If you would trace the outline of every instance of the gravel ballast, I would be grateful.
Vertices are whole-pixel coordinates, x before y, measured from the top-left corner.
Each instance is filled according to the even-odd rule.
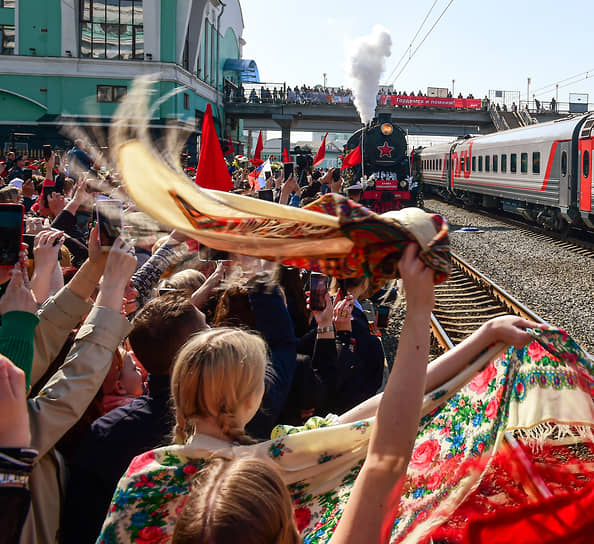
[[[493,219],[428,198],[425,202],[425,210],[442,214],[450,224],[450,239],[452,251],[488,277],[549,323],[564,328],[589,354],[594,354],[594,262],[591,258],[578,255],[543,241],[537,242],[513,227]],[[460,228],[469,226],[481,229],[481,233],[455,232]]]

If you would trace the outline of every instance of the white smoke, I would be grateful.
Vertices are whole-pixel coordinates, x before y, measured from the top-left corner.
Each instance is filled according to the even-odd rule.
[[[352,42],[346,64],[346,72],[351,81],[350,85],[353,91],[354,103],[362,122],[366,124],[373,119],[375,110],[380,78],[385,69],[385,59],[391,55],[392,40],[389,31],[380,25],[376,25],[370,35],[357,38]]]

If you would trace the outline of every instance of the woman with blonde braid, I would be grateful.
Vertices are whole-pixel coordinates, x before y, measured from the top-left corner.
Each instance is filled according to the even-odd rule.
[[[177,530],[176,542],[183,544],[196,542],[286,544],[297,542],[297,532],[308,535],[308,542],[316,531],[316,518],[299,519],[300,506],[309,501],[325,501],[335,492],[351,494],[346,506],[332,514],[335,523],[341,517],[331,543],[377,542],[394,488],[406,472],[415,439],[425,388],[462,368],[496,339],[515,345],[525,345],[530,337],[522,328],[536,325],[518,318],[499,318],[449,352],[447,356],[427,366],[430,340],[429,327],[431,310],[434,302],[433,273],[417,258],[418,246],[410,244],[398,265],[407,293],[407,311],[394,366],[383,395],[375,396],[340,417],[312,418],[301,432],[274,430],[272,440],[256,444],[245,432],[245,427],[258,410],[264,394],[267,369],[267,346],[257,334],[230,328],[209,329],[192,337],[178,354],[173,371],[171,388],[176,410],[175,445],[150,451],[134,459],[118,486],[98,541],[106,544],[130,542],[170,542]],[[289,494],[279,490],[278,481],[288,485],[298,521],[284,517]],[[183,516],[182,527],[174,527],[187,501],[188,514]],[[191,494],[198,476],[202,481]]]

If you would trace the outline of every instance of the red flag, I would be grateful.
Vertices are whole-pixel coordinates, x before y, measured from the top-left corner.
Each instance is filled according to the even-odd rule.
[[[233,154],[234,156],[234,150],[233,142],[230,136],[229,140],[227,154]]]
[[[361,163],[362,161],[361,149],[360,145],[359,145],[347,154],[343,159],[341,169],[352,167]]]
[[[207,104],[203,119],[199,161],[196,173],[195,183],[204,188],[225,191],[229,191],[233,189],[233,183],[226,164],[213,121],[211,104]]]
[[[282,153],[282,161],[283,163],[287,163],[291,162],[291,158],[288,152],[288,150],[289,149],[285,148]]]
[[[316,155],[313,160],[313,166],[314,168],[320,165],[323,161],[325,156],[326,146],[326,138],[328,133],[326,133],[316,154]]]
[[[258,139],[254,153],[254,156],[251,162],[255,165],[258,166],[263,163],[262,159],[261,158],[261,153],[263,149],[262,133],[260,130]]]

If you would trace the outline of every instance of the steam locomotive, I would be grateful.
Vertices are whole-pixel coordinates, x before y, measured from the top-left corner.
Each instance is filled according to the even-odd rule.
[[[360,164],[352,167],[354,180],[367,179],[367,185],[362,196],[362,203],[374,212],[381,213],[416,204],[416,191],[411,187],[410,164],[407,152],[407,144],[406,135],[402,129],[393,122],[389,114],[380,114],[372,123],[357,131],[350,137],[345,146],[345,155],[360,146],[362,159]]]
[[[537,124],[483,136],[462,138],[450,143],[417,149],[415,155],[419,160],[425,192],[432,191],[470,205],[512,212],[553,231],[564,232],[572,225],[594,232],[594,178],[593,174],[594,128],[594,114],[586,114],[548,123]]]

